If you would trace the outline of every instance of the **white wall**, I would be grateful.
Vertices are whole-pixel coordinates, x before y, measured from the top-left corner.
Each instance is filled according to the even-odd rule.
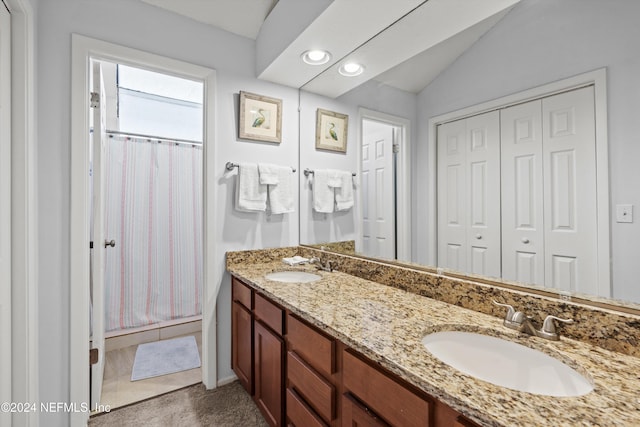
[[[604,1],[600,0],[522,0],[508,15],[440,75],[418,96],[419,135],[416,164],[428,164],[428,118],[602,67],[607,67],[608,85],[610,197],[612,205],[630,203],[640,210],[640,194],[637,190],[640,174],[637,161],[640,156],[640,143],[636,131],[640,105],[640,57],[637,42],[640,38],[640,2],[629,0]],[[636,261],[640,236],[640,221],[637,217],[633,224],[617,224],[612,210],[611,238],[612,242],[613,298],[640,301],[640,286],[634,285],[640,275],[640,264]],[[428,174],[427,168],[418,168],[417,183],[414,193],[417,203],[416,216],[426,219],[428,204],[426,193]],[[426,221],[418,221],[417,233],[419,262],[427,262],[427,238]]]
[[[300,168],[320,169],[325,168],[349,170],[357,172],[359,168],[359,158],[360,142],[358,116],[358,109],[361,107],[407,119],[411,121],[410,135],[415,135],[416,112],[416,95],[381,84],[375,81],[369,81],[336,99],[332,99],[301,90],[300,101]],[[332,241],[357,240],[357,236],[361,234],[360,177],[354,177],[356,202],[354,209],[344,212],[338,212],[331,214],[321,214],[312,210],[312,193],[309,185],[311,180],[301,175],[300,212],[300,242],[304,244],[312,244]],[[349,115],[347,154],[315,149],[316,111],[317,107]]]
[[[354,203],[354,208],[344,211],[329,213],[319,213],[312,209],[312,187],[313,175],[306,177],[302,172],[306,167],[312,170],[321,169],[336,169],[357,172],[357,108],[352,104],[346,104],[339,101],[307,92],[301,90],[300,99],[300,237],[300,243],[319,243],[332,241],[355,240],[358,232],[357,218],[359,218],[360,207],[358,203]],[[347,149],[346,153],[316,149],[316,118],[317,108],[348,115],[347,140]],[[358,200],[360,188],[358,177],[354,177],[354,199]]]
[[[214,182],[208,184],[215,189],[219,211],[216,220],[216,231],[219,256],[215,280],[222,283],[218,303],[218,378],[223,379],[233,375],[230,366],[230,304],[229,279],[224,270],[224,251],[298,244],[298,221],[296,213],[268,219],[263,214],[237,214],[231,206],[231,192],[236,172],[225,175],[224,165],[226,161],[266,161],[296,166],[298,157],[297,90],[259,81],[254,78],[254,42],[164,11],[141,2],[126,0],[95,1],[79,0],[58,0],[39,2],[37,43],[38,129],[39,278],[40,400],[46,402],[68,401],[69,395],[69,273],[70,151],[70,95],[71,33],[76,33],[208,67],[217,70],[217,108],[216,151],[218,158],[214,166]],[[283,143],[278,145],[237,140],[237,94],[241,89],[283,99]],[[41,414],[41,426],[68,426],[68,413]]]

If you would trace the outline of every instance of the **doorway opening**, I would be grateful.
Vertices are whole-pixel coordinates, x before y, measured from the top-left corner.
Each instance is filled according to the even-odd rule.
[[[212,69],[79,35],[72,34],[72,70],[71,158],[70,221],[70,269],[69,374],[70,402],[90,402],[90,344],[90,310],[91,254],[96,268],[97,261],[105,259],[98,254],[104,249],[105,237],[93,235],[94,246],[92,255],[88,249],[90,240],[90,223],[89,208],[92,189],[99,174],[95,174],[93,183],[87,169],[90,157],[90,145],[87,141],[91,133],[88,113],[93,89],[90,82],[92,60],[112,62],[179,77],[203,83],[203,185],[203,233],[203,252],[202,301],[215,301],[220,285],[214,281],[217,252],[213,244],[215,234],[212,226],[215,222],[214,189],[209,187],[207,176],[212,172],[214,163],[216,72]],[[216,315],[215,304],[202,304],[202,340],[201,355],[202,381],[207,388],[215,388],[217,384],[216,332],[215,319]],[[70,413],[70,426],[85,426],[90,413],[79,411]],[[106,122],[99,119],[92,124],[106,130]],[[105,318],[94,312],[94,320]],[[101,150],[92,154],[94,159]],[[94,278],[103,276],[94,273]],[[94,133],[102,135],[101,130]],[[93,339],[97,338],[94,330]]]
[[[362,202],[361,241],[357,242],[360,252],[367,256],[397,260],[411,261],[410,208],[410,165],[409,134],[410,122],[405,119],[370,110],[360,109],[360,168],[362,188]]]
[[[115,408],[200,382],[202,378],[200,364],[203,269],[203,82],[109,61],[92,59],[90,76],[91,100],[89,119],[91,125],[90,168],[92,197],[89,210],[91,240],[91,348],[98,353],[97,362],[92,365],[91,384],[92,409]],[[172,347],[179,342],[186,345],[178,351],[191,351],[191,363],[182,367]],[[171,369],[157,369],[153,366],[171,366]],[[149,355],[150,342],[157,342]]]

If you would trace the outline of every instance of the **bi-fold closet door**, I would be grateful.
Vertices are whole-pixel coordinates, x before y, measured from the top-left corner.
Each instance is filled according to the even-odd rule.
[[[594,94],[591,86],[515,105],[496,111],[444,124],[438,127],[438,198],[439,266],[559,289],[597,294],[597,219]],[[479,232],[477,217],[481,206],[491,217],[487,219],[485,235]],[[487,157],[483,164],[472,153],[483,146]],[[483,134],[494,139],[483,145],[473,144]],[[498,245],[487,244],[484,251],[478,240],[490,243],[497,232]],[[452,150],[456,141],[463,141],[457,150]],[[485,173],[477,173],[483,167],[491,168]],[[457,253],[466,254],[466,258],[453,256]],[[498,174],[497,182],[488,172]],[[498,134],[489,131],[497,126]],[[492,255],[498,252],[498,261]],[[450,155],[458,150],[457,157]]]
[[[497,277],[501,276],[500,227],[500,140],[499,111],[494,111],[438,126],[438,266],[476,274]]]

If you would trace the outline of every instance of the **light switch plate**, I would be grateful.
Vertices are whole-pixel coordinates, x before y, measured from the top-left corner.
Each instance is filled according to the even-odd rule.
[[[633,205],[629,204],[620,204],[616,206],[616,222],[621,223],[633,223]]]

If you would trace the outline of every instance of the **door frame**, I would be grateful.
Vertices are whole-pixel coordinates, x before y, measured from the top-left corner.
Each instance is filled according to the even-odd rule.
[[[11,91],[12,87],[11,80],[12,64],[11,55],[11,14],[2,1],[0,0],[0,11],[2,15],[2,24],[0,24],[0,97],[0,126],[0,169],[0,329],[0,335],[7,338],[9,344],[0,346],[0,402],[12,402],[12,381],[5,381],[12,376],[12,352],[11,269],[12,247],[11,234],[11,181],[11,148],[12,143],[11,130]],[[11,424],[12,414],[7,411],[0,411],[0,423]]]
[[[429,204],[427,234],[436,238],[426,244],[429,250],[427,261],[430,265],[437,265],[437,160],[436,154],[437,125],[530,101],[544,97],[593,85],[594,89],[596,157],[597,224],[598,284],[598,296],[606,297],[611,295],[610,236],[610,203],[609,186],[607,108],[606,67],[595,70],[482,103],[430,118],[428,122],[428,147],[429,181],[427,198]]]
[[[212,69],[79,35],[72,33],[71,142],[71,180],[70,233],[70,369],[70,402],[89,402],[89,306],[90,300],[89,285],[89,187],[90,183],[88,171],[89,159],[89,86],[90,58],[99,59],[157,71],[178,76],[204,81],[203,197],[204,257],[202,344],[202,366],[203,382],[207,388],[215,388],[217,384],[217,361],[216,316],[215,303],[219,287],[214,281],[215,266],[214,229],[215,220],[214,191],[208,184],[212,180],[215,151],[215,116],[216,72]],[[89,414],[82,411],[71,413],[71,426],[86,426]]]
[[[37,176],[35,101],[35,16],[30,0],[4,0],[11,12],[12,86],[11,111],[11,297],[11,324],[12,348],[11,373],[11,402],[39,402],[38,299],[38,246]],[[37,426],[39,422],[39,412],[11,413],[13,425]]]
[[[400,261],[412,261],[411,222],[411,144],[410,134],[411,124],[410,120],[400,117],[361,107],[358,111],[358,139],[357,166],[358,176],[362,176],[362,147],[364,135],[363,128],[363,120],[371,120],[400,128],[400,142],[400,153],[397,159],[397,169],[396,173],[397,181],[397,203],[396,226],[397,256]],[[357,248],[362,248],[363,242],[361,220],[357,224]],[[359,191],[359,206],[363,206],[363,194]]]

